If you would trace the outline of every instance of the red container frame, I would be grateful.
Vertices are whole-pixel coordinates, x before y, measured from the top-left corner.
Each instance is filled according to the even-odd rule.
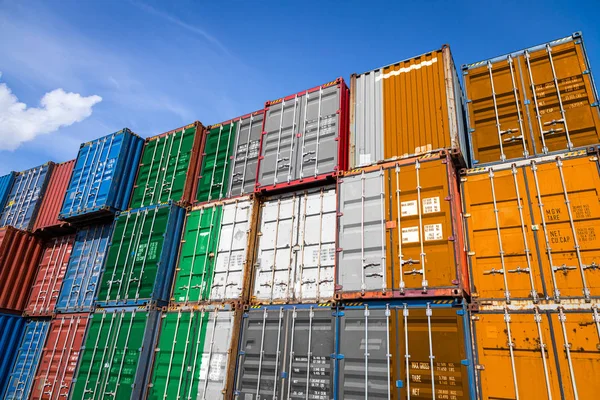
[[[33,227],[33,232],[43,235],[53,235],[59,233],[64,233],[73,232],[74,228],[67,222],[58,219],[75,164],[76,159],[56,164],[52,172]]]
[[[349,89],[342,76],[333,81],[275,100],[265,102],[263,125],[260,143],[255,186],[255,193],[260,195],[265,193],[272,194],[285,190],[295,190],[300,189],[306,186],[315,185],[325,181],[333,181],[342,172],[348,170],[349,150],[349,124],[350,96]],[[266,114],[270,106],[285,101],[326,88],[333,86],[336,85],[340,88],[340,104],[337,113],[341,115],[340,120],[339,133],[335,140],[338,142],[338,163],[333,172],[326,173],[315,176],[269,185],[261,185],[258,181],[261,162],[264,157],[262,154],[265,134]]]

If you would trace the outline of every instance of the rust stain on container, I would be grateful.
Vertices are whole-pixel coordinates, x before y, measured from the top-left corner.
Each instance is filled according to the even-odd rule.
[[[55,306],[61,289],[62,283],[71,253],[75,235],[68,235],[68,236],[56,237],[48,240],[44,245],[43,253],[33,284],[27,305],[24,311],[25,315],[30,316],[52,316],[55,310]]]
[[[468,170],[463,178],[463,193],[472,279],[474,295],[482,299],[527,299],[535,301],[546,298],[560,299],[581,297],[588,299],[600,297],[600,243],[598,223],[600,219],[600,180],[597,155],[581,151],[525,161],[516,164]]]
[[[34,379],[30,399],[57,400],[67,398],[68,396],[87,325],[89,314],[84,313],[80,314],[69,314],[61,315],[52,320],[35,378]]]
[[[23,311],[27,302],[29,292],[43,249],[41,240],[29,233],[10,227],[0,228],[0,283],[0,310]]]
[[[500,57],[463,66],[466,87],[470,134],[473,163],[483,164],[570,150],[600,143],[600,117],[598,109],[598,100],[581,36],[575,35]]]
[[[576,399],[595,399],[600,388],[600,382],[597,378],[600,363],[599,341],[597,329],[598,312],[595,307],[577,311],[567,311],[559,307],[552,310],[542,310],[537,308],[524,312],[515,312],[507,309],[499,311],[474,314],[472,323],[475,341],[475,360],[480,398],[487,399]]]
[[[66,230],[70,228],[70,224],[63,221],[59,221],[58,218],[75,163],[75,159],[63,163],[57,164],[54,168],[52,173],[37,216],[33,229],[34,233],[36,230],[40,233],[55,233],[61,230]]]

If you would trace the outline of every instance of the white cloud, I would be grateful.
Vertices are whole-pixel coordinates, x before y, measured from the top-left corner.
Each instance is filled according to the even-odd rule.
[[[77,122],[81,122],[92,114],[92,107],[103,99],[99,96],[95,95],[84,97],[77,93],[67,92],[59,88],[45,94],[41,99],[39,108],[28,107],[25,103],[20,102],[5,83],[0,83],[0,150],[15,150],[23,143],[31,140],[39,135],[51,133],[62,127],[69,126]]]

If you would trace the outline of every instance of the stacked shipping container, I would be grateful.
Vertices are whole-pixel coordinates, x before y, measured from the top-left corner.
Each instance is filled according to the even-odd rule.
[[[143,140],[126,129],[82,145],[76,160],[56,165],[52,163],[0,178],[1,222],[10,226],[0,229],[0,378],[5,398],[59,399],[64,398],[338,399],[399,398],[475,399],[480,398],[594,398],[599,333],[596,220],[600,217],[600,185],[598,100],[580,33],[538,47],[462,67],[468,96],[465,102],[449,47],[351,77],[350,93],[342,78],[265,104],[265,109],[205,128],[198,122]],[[466,169],[470,159],[478,168]]]

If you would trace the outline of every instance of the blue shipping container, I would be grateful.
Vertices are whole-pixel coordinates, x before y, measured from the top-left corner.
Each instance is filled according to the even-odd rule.
[[[49,320],[31,320],[26,323],[25,331],[9,376],[3,398],[5,400],[19,400],[28,398],[39,362],[50,324]]]
[[[16,172],[12,172],[8,174],[0,177],[0,210],[3,210],[9,195],[16,176]]]
[[[120,131],[81,145],[60,213],[59,219],[70,221],[75,221],[82,218],[99,217],[113,213],[127,208],[134,182],[143,146],[144,140],[126,128]]]
[[[168,304],[170,298],[171,286],[177,263],[185,214],[185,210],[171,202],[164,204],[149,206],[120,213],[116,219],[97,298],[96,305],[102,307],[146,305],[152,303],[162,306]]]
[[[243,316],[239,345],[235,387],[236,398],[272,398],[275,394],[285,398],[295,393],[299,398],[324,398],[328,399],[363,398],[389,399],[394,398],[433,398],[433,393],[458,400],[472,400],[476,398],[474,379],[469,314],[466,304],[453,300],[424,300],[416,299],[346,303],[336,307],[326,304],[275,305],[250,308]]]
[[[78,230],[64,278],[62,287],[56,305],[56,312],[63,313],[91,312],[99,284],[99,280],[104,264],[113,225],[113,223],[89,226]]]
[[[4,388],[15,358],[16,353],[22,338],[25,325],[25,319],[20,316],[0,313],[0,388]]]
[[[9,225],[22,230],[30,230],[33,226],[45,191],[51,174],[55,164],[52,161],[42,165],[16,174],[15,179],[7,199],[0,221],[0,226],[5,226]]]

